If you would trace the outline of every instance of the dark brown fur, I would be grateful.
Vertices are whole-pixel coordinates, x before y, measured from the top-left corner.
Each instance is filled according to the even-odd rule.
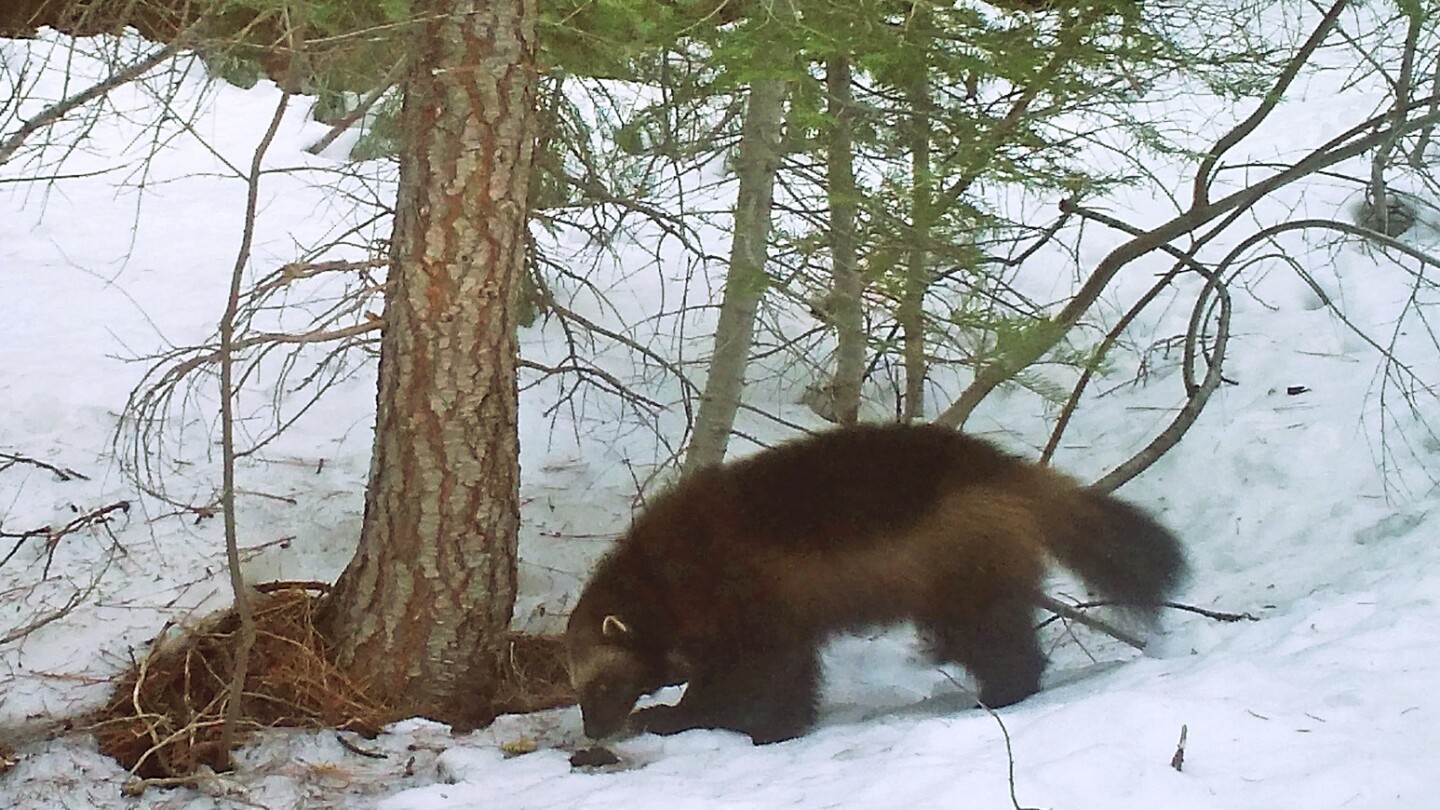
[[[668,682],[689,681],[679,705],[642,710],[637,726],[663,734],[701,726],[748,732],[757,743],[796,737],[814,722],[818,676],[817,648],[830,634],[848,629],[914,620],[938,659],[963,664],[979,683],[982,704],[1005,706],[1036,692],[1044,662],[1033,629],[1034,603],[1050,554],[1107,597],[1134,605],[1147,618],[1182,576],[1183,558],[1176,538],[1134,506],[1082,488],[1065,476],[1008,455],[981,440],[937,426],[891,426],[843,428],[777,447],[733,463],[695,473],[652,501],[595,571],[570,618],[566,641],[588,736],[603,737],[620,730],[639,696]]]

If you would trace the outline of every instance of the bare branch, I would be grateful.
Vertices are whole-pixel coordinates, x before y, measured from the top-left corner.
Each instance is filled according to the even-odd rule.
[[[253,241],[263,159],[282,121],[290,100],[289,81],[284,86],[268,127],[254,151],[247,180],[247,195],[242,238],[233,269],[225,310],[219,325],[221,443],[222,447],[222,479],[221,498],[229,576],[241,629],[219,743],[219,761],[229,767],[236,728],[241,717],[250,653],[257,635],[253,603],[242,574],[235,511],[235,494],[234,387],[233,376],[235,327],[245,269],[249,261]]]
[[[1214,291],[1221,303],[1216,336],[1204,382],[1192,387],[1187,383],[1188,401],[1171,425],[1141,451],[1091,485],[1092,489],[1110,493],[1150,466],[1179,441],[1194,422],[1222,380],[1221,366],[1228,341],[1231,306],[1228,292],[1219,275],[1233,258],[1223,262],[1219,272],[1212,270],[1195,260],[1192,256],[1169,245],[1160,248],[1176,257],[1179,263],[1133,306],[1107,335],[1099,350],[1103,355],[1128,325],[1176,276],[1181,267],[1187,267],[1206,279],[1206,285],[1197,297],[1186,339],[1187,370],[1195,355],[1193,350],[1206,319],[1204,315],[1208,296]],[[1091,374],[1088,368],[1075,387],[1042,455],[1042,460],[1049,460]],[[1062,203],[1063,209],[1135,235],[1140,233],[1139,229],[1111,217],[1070,204]]]
[[[1037,604],[1044,609],[1110,636],[1139,650],[1144,650],[1146,642],[1134,635],[1100,619],[1088,615],[1081,611],[1081,606],[1072,606],[1046,594],[1041,594],[1037,599]]]
[[[22,455],[0,452],[0,471],[4,471],[17,463],[31,465],[52,472],[61,481],[69,481],[73,479],[90,480],[87,476],[71,469],[58,466]]]
[[[1092,484],[1090,488],[1102,492],[1111,492],[1141,473],[1177,444],[1198,418],[1213,393],[1222,381],[1222,364],[1230,330],[1231,305],[1228,291],[1216,274],[1206,273],[1207,285],[1197,298],[1193,311],[1186,342],[1186,356],[1193,358],[1195,354],[1192,348],[1198,340],[1205,321],[1205,312],[1208,294],[1212,292],[1218,297],[1220,308],[1214,343],[1205,378],[1190,395],[1180,412],[1168,427],[1157,436],[1143,449]]]
[[[1211,610],[1192,605],[1170,601],[1164,601],[1156,606],[1197,614],[1216,621],[1231,623],[1242,621],[1260,621],[1258,617],[1248,612],[1238,613]],[[1081,602],[1068,606],[1078,610],[1084,610],[1096,607],[1119,606],[1125,606],[1126,603],[1104,600],[1092,600],[1094,601]]]
[[[1330,8],[1305,42],[1290,60],[1260,104],[1249,116],[1219,139],[1202,161],[1195,174],[1192,208],[1207,206],[1209,187],[1214,178],[1215,167],[1222,156],[1254,131],[1268,116],[1282,100],[1287,89],[1336,25],[1343,10],[1350,4],[1351,0],[1337,0]]]
[[[55,550],[63,538],[83,528],[103,524],[109,521],[112,514],[117,511],[128,514],[131,505],[129,501],[123,500],[90,511],[73,519],[57,529],[50,526],[46,526],[17,533],[0,531],[0,537],[9,538],[17,538],[17,543],[0,561],[2,567],[12,559],[26,540],[32,537],[44,537],[47,548],[47,559],[41,579],[48,577]]]
[[[959,428],[978,405],[991,391],[1040,358],[1062,339],[1096,300],[1120,269],[1223,216],[1247,209],[1275,190],[1334,165],[1365,153],[1399,134],[1415,130],[1440,120],[1440,113],[1432,111],[1414,118],[1407,118],[1400,127],[1385,126],[1393,113],[1371,118],[1332,139],[1293,164],[1260,181],[1251,184],[1217,201],[1193,205],[1170,220],[1121,244],[1104,257],[1074,296],[1061,311],[1050,319],[1047,339],[1032,341],[982,366],[972,382],[934,422]],[[1423,99],[1404,106],[1409,111],[1423,109],[1431,100]]]
[[[19,627],[13,628],[0,637],[0,645],[8,644],[25,637],[45,626],[61,619],[72,613],[93,591],[93,586],[88,589],[74,591],[67,600],[65,604],[60,607],[37,616]]]
[[[334,122],[328,133],[304,150],[311,154],[318,155],[331,145],[337,138],[365,116],[384,94],[396,84],[404,69],[406,63],[402,60],[394,65],[369,93],[359,102],[355,108]]]
[[[113,74],[104,80],[47,108],[28,120],[14,133],[0,143],[0,165],[6,163],[31,135],[62,120],[66,114],[88,103],[104,96],[115,89],[139,78],[152,69],[168,60],[192,43],[198,30],[198,24],[183,31],[167,44],[155,51],[149,56]]]

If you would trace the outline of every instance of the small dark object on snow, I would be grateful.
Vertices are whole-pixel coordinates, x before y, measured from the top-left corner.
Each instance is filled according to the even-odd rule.
[[[1384,206],[1378,206],[1368,199],[1361,203],[1356,213],[1357,225],[1391,237],[1397,237],[1407,232],[1415,224],[1416,214],[1412,205],[1401,197],[1388,194]]]
[[[600,746],[594,746],[585,749],[581,749],[572,754],[569,761],[572,767],[602,767],[616,764],[620,762],[620,758],[607,748]]]
[[[1188,725],[1182,724],[1177,748],[1171,760],[1171,767],[1177,771],[1183,771],[1183,765],[1188,732]]]
[[[1287,395],[1294,396],[1310,392],[1311,389],[1308,386],[1300,385],[1287,386],[1286,391]]]

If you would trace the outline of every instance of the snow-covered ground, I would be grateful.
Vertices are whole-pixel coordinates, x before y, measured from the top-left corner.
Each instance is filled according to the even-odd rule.
[[[903,631],[837,641],[826,654],[827,689],[818,729],[795,741],[757,748],[735,734],[699,731],[616,743],[622,766],[599,772],[571,770],[567,753],[584,743],[575,708],[500,719],[490,728],[457,737],[433,723],[405,721],[367,745],[389,757],[358,758],[325,733],[275,733],[242,751],[243,768],[206,786],[121,798],[123,771],[80,738],[27,746],[0,780],[0,807],[755,808],[1010,807],[1011,781],[1021,806],[1068,808],[1432,807],[1440,790],[1434,758],[1440,661],[1439,442],[1425,426],[1440,410],[1420,384],[1411,403],[1383,381],[1383,359],[1283,264],[1255,267],[1234,294],[1236,324],[1223,386],[1183,443],[1121,493],[1153,510],[1185,540],[1194,572],[1179,601],[1258,618],[1229,624],[1177,610],[1144,656],[1086,630],[1049,632],[1053,658],[1042,693],[993,717],[970,707],[962,672],[937,672]],[[0,171],[0,449],[81,473],[67,480],[29,463],[0,464],[0,557],[19,547],[0,567],[0,638],[79,597],[69,614],[0,647],[0,730],[95,705],[112,675],[165,624],[226,603],[219,522],[137,490],[120,468],[126,447],[112,445],[118,415],[148,365],[133,358],[207,339],[218,319],[240,237],[245,186],[226,165],[245,166],[280,94],[271,86],[207,89],[182,76],[175,104],[195,115],[140,166],[153,143],[141,132],[157,101],[135,87],[116,92],[111,103],[129,115],[102,117],[63,166],[18,159]],[[636,481],[669,452],[633,425],[606,424],[604,402],[549,413],[554,385],[526,392],[522,421],[524,529],[518,626],[554,630],[594,558],[627,520]],[[344,565],[358,531],[373,409],[373,370],[358,362],[293,429],[243,463],[238,520],[250,578],[330,579]],[[1293,244],[1301,265],[1360,330],[1380,337],[1424,384],[1440,380],[1440,359],[1422,320],[1437,296],[1371,247]],[[299,170],[264,178],[253,274],[266,274],[351,220],[333,190],[346,139],[316,158],[301,151],[324,132],[297,98],[266,163]],[[1169,420],[1179,402],[1175,356],[1153,350],[1139,382],[1133,353],[1093,387],[1055,463],[1091,479],[1130,455]],[[1383,97],[1336,74],[1309,80],[1245,149],[1259,158],[1298,153],[1373,112]],[[170,500],[205,504],[218,477],[204,390],[173,406],[161,476]],[[1033,395],[998,394],[970,427],[1027,454],[1043,443],[1048,414]],[[1354,202],[1352,191],[1317,180],[1261,209],[1330,216]],[[54,547],[10,536],[124,501],[107,526],[68,534]],[[1181,331],[1185,306],[1159,309],[1134,329],[1138,346]],[[1149,222],[1164,214],[1151,195],[1113,198],[1109,208]],[[1119,280],[1114,300],[1125,301],[1149,284],[1160,263],[1136,267]],[[28,73],[43,95],[64,93],[59,59]],[[0,41],[0,55],[15,66],[44,45]],[[528,349],[544,353],[559,338],[540,326],[524,333]],[[796,421],[815,421],[776,395],[766,406]],[[660,294],[638,275],[624,289],[638,302]],[[1100,234],[1081,253],[1092,265],[1112,242]],[[262,387],[242,411],[262,419],[269,392]],[[1206,102],[1193,96],[1186,120],[1212,121]],[[1182,727],[1188,730],[1183,771],[1170,767]],[[1434,222],[1407,238],[1435,250]],[[53,172],[91,177],[20,183]],[[77,76],[97,68],[77,55]],[[529,740],[534,753],[504,753]],[[746,426],[778,439],[775,426]]]

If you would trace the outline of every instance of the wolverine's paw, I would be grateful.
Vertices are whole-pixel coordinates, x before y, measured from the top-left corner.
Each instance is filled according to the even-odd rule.
[[[748,731],[754,745],[766,745],[789,740],[800,736],[804,733],[804,729],[787,726],[771,726]]]
[[[640,709],[631,715],[629,721],[630,728],[637,732],[647,732],[663,735],[673,734],[701,726],[692,713],[679,706],[669,705],[661,705]]]

